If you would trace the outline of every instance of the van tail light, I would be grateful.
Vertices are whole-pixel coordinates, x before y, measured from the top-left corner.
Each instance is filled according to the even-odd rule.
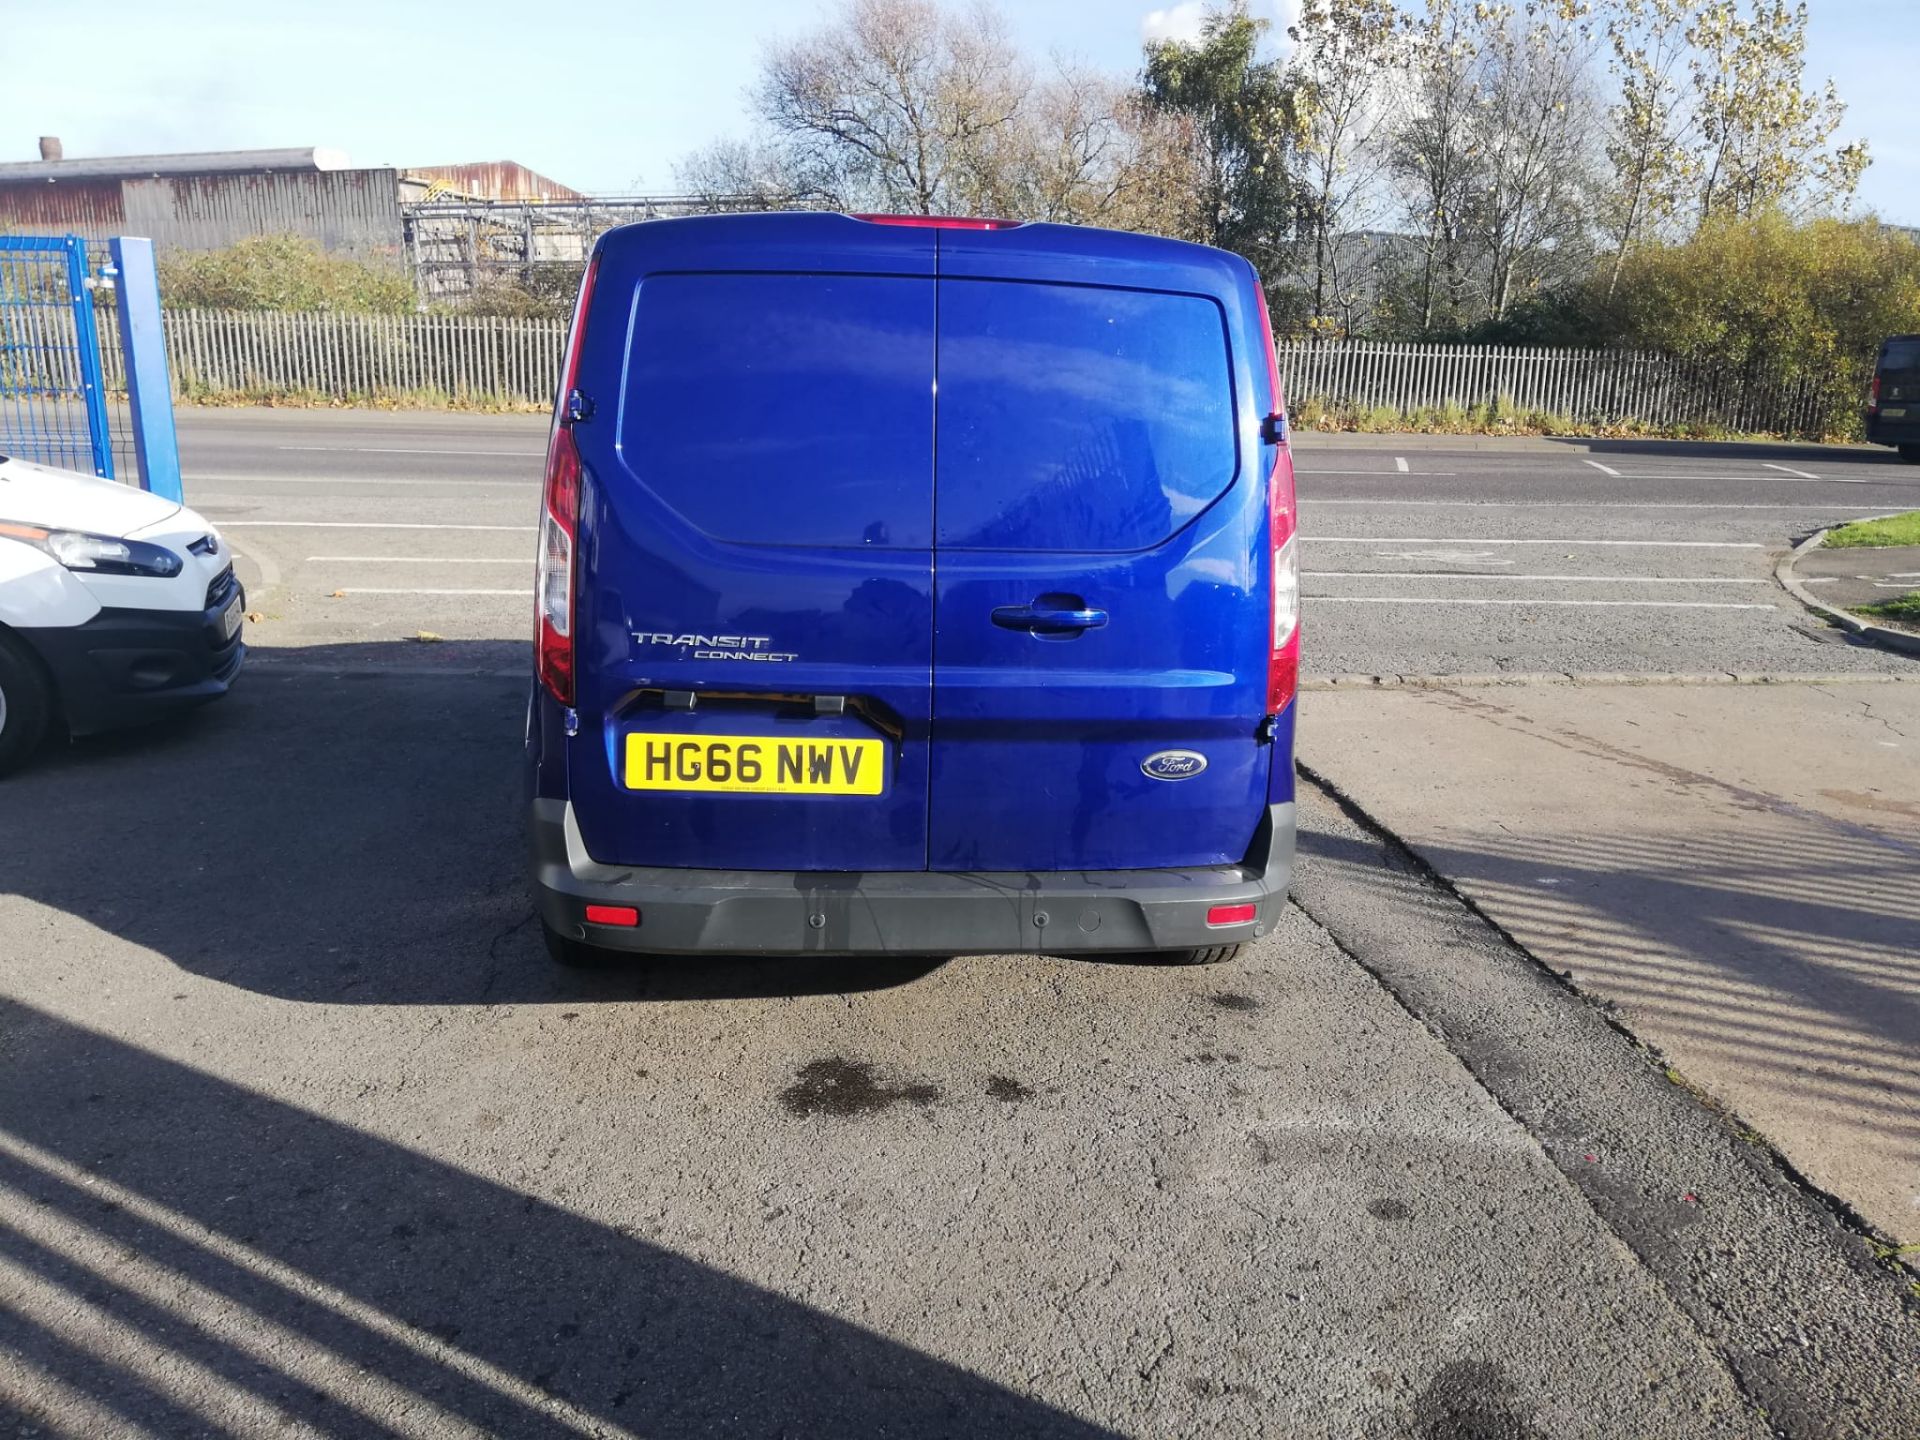
[[[1296,538],[1296,501],[1290,450],[1284,442],[1278,444],[1268,487],[1271,557],[1271,628],[1268,676],[1267,713],[1278,715],[1293,701],[1297,690],[1299,662],[1299,577]],[[1264,289],[1255,282],[1274,417],[1284,414],[1274,339]],[[1279,425],[1274,432],[1285,435]]]
[[[1881,376],[1877,373],[1872,377],[1866,409],[1871,413],[1877,413],[1880,407],[1880,398]]]
[[[536,670],[541,683],[558,702],[571,706],[574,700],[575,652],[575,560],[582,485],[582,464],[573,431],[573,397],[577,384],[586,318],[597,277],[599,255],[594,254],[586,267],[566,342],[546,464],[536,570]]]
[[[536,575],[537,623],[537,666],[540,680],[557,701],[570,706],[574,698],[574,561],[579,509],[581,466],[571,425],[554,426],[548,453]]]

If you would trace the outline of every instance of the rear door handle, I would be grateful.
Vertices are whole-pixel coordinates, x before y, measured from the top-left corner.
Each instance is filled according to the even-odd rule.
[[[1037,605],[1000,606],[992,611],[992,620],[997,626],[1040,634],[1069,634],[1106,626],[1109,617],[1105,610],[1092,608],[1059,608]]]

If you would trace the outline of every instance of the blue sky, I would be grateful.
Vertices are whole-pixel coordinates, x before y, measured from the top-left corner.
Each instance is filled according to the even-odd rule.
[[[511,158],[580,189],[604,193],[670,190],[674,160],[691,148],[746,127],[743,99],[764,39],[809,28],[828,8],[811,0],[675,0],[574,0],[544,5],[518,0],[331,0],[198,0],[189,8],[116,0],[64,5],[8,0],[6,113],[17,132],[0,136],[0,159],[32,159],[37,134],[59,134],[72,155],[324,144],[346,150],[355,164],[430,164]],[[1920,134],[1909,87],[1920,65],[1916,0],[1813,0],[1809,74],[1834,78],[1850,107],[1845,134],[1867,138],[1875,155],[1859,199],[1889,220],[1920,226]],[[1061,52],[1108,69],[1132,71],[1145,29],[1183,31],[1201,5],[1125,0],[1017,0],[1002,6],[1028,50]],[[1296,0],[1255,0],[1272,17]]]

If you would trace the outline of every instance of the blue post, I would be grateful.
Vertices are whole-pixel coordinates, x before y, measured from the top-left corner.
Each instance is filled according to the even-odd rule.
[[[105,385],[91,291],[88,287],[89,274],[84,239],[68,236],[64,242],[68,271],[69,292],[73,309],[77,344],[78,375],[87,416],[95,475],[109,479],[115,478],[106,402]]]
[[[184,499],[153,245],[149,238],[117,237],[110,239],[110,251],[117,274],[116,298],[134,434],[142,485],[148,491],[179,503]]]

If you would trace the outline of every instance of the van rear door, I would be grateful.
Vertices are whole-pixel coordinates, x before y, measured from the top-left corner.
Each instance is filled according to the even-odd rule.
[[[934,244],[930,235],[820,214],[665,221],[616,232],[605,239],[580,374],[589,416],[575,427],[585,475],[579,547],[577,733],[569,743],[569,790],[586,851],[604,863],[742,870],[921,870],[926,864],[931,651]]]
[[[1272,747],[1265,738],[1269,611],[1264,507],[1250,349],[1236,338],[1260,334],[1250,270],[1234,258],[1144,239],[1044,227],[942,232],[938,361],[934,733],[928,862],[934,870],[1068,870],[1188,867],[1241,861],[1265,812]]]

